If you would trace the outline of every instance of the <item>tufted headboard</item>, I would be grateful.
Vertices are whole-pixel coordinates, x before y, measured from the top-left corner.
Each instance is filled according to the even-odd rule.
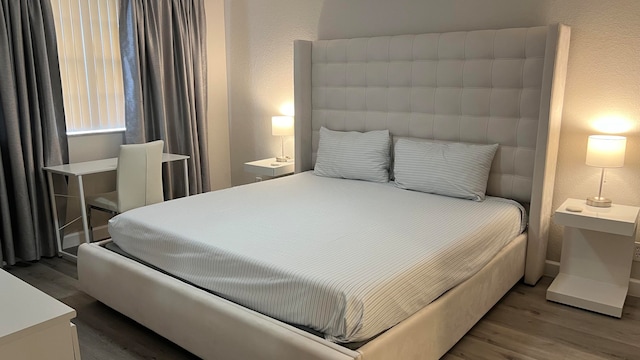
[[[544,265],[557,153],[569,41],[569,28],[562,24],[539,27],[391,36],[335,40],[295,41],[295,92],[296,172],[310,170],[314,166],[321,126],[340,131],[363,131],[389,129],[393,137],[410,137],[436,140],[500,145],[493,162],[486,194],[513,199],[530,205],[529,237],[525,281],[533,284],[541,277]]]

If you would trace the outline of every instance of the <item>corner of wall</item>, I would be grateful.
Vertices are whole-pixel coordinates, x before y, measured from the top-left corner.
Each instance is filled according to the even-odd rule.
[[[205,8],[207,20],[208,104],[207,123],[208,155],[212,190],[227,188],[231,186],[229,126],[229,114],[227,76],[227,68],[225,20],[225,0],[210,0],[205,2]]]

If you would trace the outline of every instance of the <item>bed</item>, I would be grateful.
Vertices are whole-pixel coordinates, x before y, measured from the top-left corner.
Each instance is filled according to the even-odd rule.
[[[205,289],[198,276],[181,280],[105,248],[106,242],[81,245],[78,256],[78,273],[84,292],[203,358],[238,359],[433,359],[444,355],[519,279],[534,285],[542,275],[551,207],[570,30],[561,24],[542,27],[380,37],[338,40],[295,41],[296,176],[195,197],[206,207],[207,199],[234,198],[236,191],[267,201],[281,187],[303,194],[309,183],[329,181],[333,190],[346,183],[358,183],[357,189],[379,186],[378,191],[405,191],[388,184],[372,184],[362,181],[319,178],[309,172],[317,165],[320,136],[323,127],[335,131],[388,131],[398,144],[402,139],[498,145],[487,184],[488,199],[479,204],[504,203],[511,198],[528,208],[529,221],[526,233],[514,232],[469,276],[464,276],[454,287],[436,291],[433,298],[387,330],[367,332],[348,331],[324,337],[290,324],[281,314],[273,314],[255,304],[241,305],[242,301],[230,294],[215,294]],[[172,225],[163,230],[171,235],[152,232],[153,228],[136,228],[136,224],[148,224],[163,211],[161,207],[152,206],[132,213],[133,222],[124,222],[114,237],[124,238],[131,232],[139,236],[121,243],[128,251],[142,256],[156,244],[161,250],[145,260],[164,262],[186,232],[196,236],[201,229],[182,229],[171,233]],[[316,266],[298,253],[284,252],[273,257],[276,264],[290,259]],[[358,346],[342,345],[341,340],[361,340],[361,336],[369,340]],[[384,217],[393,217],[400,208],[382,209]],[[308,224],[302,223],[290,233],[300,235]],[[398,205],[408,204],[419,195],[413,193]],[[259,243],[249,241],[255,252],[260,253]],[[446,198],[448,201],[478,204],[472,201]],[[195,247],[191,253],[207,253],[202,247]],[[234,228],[229,225],[224,234],[234,234]],[[164,247],[158,240],[174,239]],[[191,207],[180,199],[175,206]],[[286,239],[285,233],[276,231],[277,238]],[[368,214],[369,227],[377,222]],[[293,245],[278,244],[278,248],[287,249]],[[328,194],[308,201],[322,201]],[[260,234],[272,222],[262,224]],[[203,225],[206,233],[216,230]],[[361,329],[357,322],[351,329]],[[234,263],[236,259],[220,261]]]

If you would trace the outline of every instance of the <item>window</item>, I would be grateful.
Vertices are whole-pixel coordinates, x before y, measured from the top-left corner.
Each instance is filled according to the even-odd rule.
[[[55,20],[66,121],[68,135],[124,130],[124,98],[118,30],[118,0],[51,0]]]

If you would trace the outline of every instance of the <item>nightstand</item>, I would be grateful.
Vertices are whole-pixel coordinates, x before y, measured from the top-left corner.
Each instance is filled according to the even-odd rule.
[[[260,176],[278,177],[288,175],[294,173],[294,165],[295,165],[293,160],[286,162],[277,162],[275,158],[266,159],[260,160],[244,163],[244,170],[247,172],[259,175]]]
[[[564,233],[560,268],[560,272],[547,291],[546,299],[616,317],[621,317],[624,303],[628,290],[638,215],[640,208],[614,204],[608,208],[602,208],[587,206],[585,200],[568,199],[555,211],[553,222],[564,226]],[[567,207],[583,208],[581,212],[567,211]]]

